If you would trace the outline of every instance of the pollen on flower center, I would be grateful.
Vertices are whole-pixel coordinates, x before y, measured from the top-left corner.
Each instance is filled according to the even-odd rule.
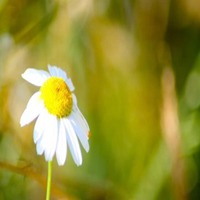
[[[46,107],[49,112],[50,113],[60,118],[68,116],[71,113],[72,109],[72,103],[73,105],[72,98],[72,94],[67,85],[63,79],[58,77],[51,77],[45,82],[44,83],[40,89],[41,93],[41,98],[43,99],[45,107]]]

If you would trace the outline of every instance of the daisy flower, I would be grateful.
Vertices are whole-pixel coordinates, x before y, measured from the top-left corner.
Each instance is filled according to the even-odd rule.
[[[49,66],[48,67],[49,72],[42,70],[37,70],[29,67],[22,75],[25,80],[36,86],[40,87],[39,91],[33,94],[28,103],[20,119],[20,125],[24,126],[36,119],[33,135],[34,141],[36,145],[37,154],[41,155],[44,154],[46,161],[52,161],[55,154],[59,165],[64,165],[67,155],[68,147],[71,152],[74,162],[78,165],[82,165],[82,156],[79,143],[80,142],[87,153],[89,150],[88,136],[89,132],[89,127],[85,119],[77,106],[77,102],[75,94],[73,92],[75,89],[71,80],[63,70],[55,66]]]

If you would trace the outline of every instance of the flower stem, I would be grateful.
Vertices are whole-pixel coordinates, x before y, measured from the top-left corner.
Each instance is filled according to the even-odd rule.
[[[46,196],[46,200],[50,200],[51,186],[52,171],[52,161],[49,161],[48,164],[48,172],[47,185]]]

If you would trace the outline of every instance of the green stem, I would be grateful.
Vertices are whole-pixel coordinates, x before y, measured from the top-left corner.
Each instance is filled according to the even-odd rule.
[[[50,200],[51,186],[52,171],[52,161],[49,161],[48,164],[48,172],[47,185],[46,196],[46,200]]]

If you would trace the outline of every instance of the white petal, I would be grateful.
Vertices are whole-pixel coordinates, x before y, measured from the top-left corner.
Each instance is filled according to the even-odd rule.
[[[76,121],[77,119],[82,129],[84,129],[84,131],[87,135],[88,137],[89,133],[90,130],[87,122],[82,114],[79,109],[75,112],[76,117]]]
[[[66,132],[64,125],[62,120],[59,120],[59,129],[58,138],[56,150],[56,154],[58,165],[64,165],[67,155],[67,147]]]
[[[42,146],[39,144],[36,145],[36,150],[38,155],[42,155],[44,151],[44,147],[43,149]]]
[[[23,126],[30,123],[32,121],[38,116],[41,110],[44,106],[43,103],[40,98],[40,92],[37,92],[33,94],[28,103],[25,110],[24,111],[21,117],[20,121],[20,125]]]
[[[79,117],[80,117],[80,121],[81,119],[84,125],[88,132],[90,130],[87,122],[85,118],[77,106],[77,111],[76,111]]]
[[[28,68],[22,75],[23,78],[27,81],[34,85],[38,86],[42,86],[43,83],[50,77],[49,73],[43,70],[37,70],[32,68]]]
[[[39,117],[42,118],[39,120],[43,121],[43,132],[42,130],[41,135],[39,139],[37,140],[36,145],[37,154],[42,155],[46,148],[47,144],[46,140],[47,140],[46,138],[48,137],[48,133],[46,131],[48,124],[49,113],[48,112],[46,109],[43,109],[43,113],[42,111]]]
[[[76,89],[75,88],[70,78],[66,78],[68,79],[65,79],[66,83],[68,86],[71,92],[72,92]]]
[[[50,161],[52,160],[56,150],[57,139],[58,129],[57,123],[57,119],[55,116],[51,115],[46,111],[42,114],[41,118],[42,116],[44,123],[44,129],[41,135],[39,141],[38,139],[36,146],[37,152],[40,156],[44,151],[46,161]]]
[[[55,66],[48,65],[48,68],[51,75],[52,76],[60,77],[64,79],[70,90],[70,91],[74,91],[75,88],[74,87],[72,82],[70,78],[68,78],[66,72],[63,70]]]
[[[84,128],[84,132],[88,135],[90,130],[88,124],[86,120],[79,109],[77,103],[76,97],[73,93],[72,97],[73,99],[73,107],[72,109],[76,119],[81,127],[83,130]]]
[[[34,143],[38,143],[36,142],[41,138],[45,128],[45,118],[43,112],[41,111],[40,115],[38,117],[38,119],[37,119],[35,124],[33,137],[34,139]]]
[[[65,71],[55,66],[48,65],[48,68],[51,75],[52,76],[60,77],[64,79],[65,81],[67,79],[67,75]]]
[[[48,65],[48,69],[51,76],[61,77],[60,76],[58,68],[59,70],[59,68],[55,66]]]
[[[44,149],[45,157],[46,161],[51,161],[55,153],[56,149],[58,134],[58,122],[57,117],[49,114],[48,120],[49,121],[45,122],[49,124],[46,126],[45,134],[46,134],[45,144],[46,142],[45,147],[45,151]]]
[[[77,104],[77,99],[75,94],[73,92],[72,96],[73,102],[76,107],[78,107]]]
[[[68,117],[71,122],[71,124],[72,124],[75,131],[81,143],[86,151],[87,153],[89,150],[88,136],[88,132],[84,132],[86,131],[84,130],[76,119],[76,117],[74,113],[73,113]]]
[[[82,163],[82,157],[81,153],[80,148],[77,137],[72,126],[70,121],[66,118],[63,120],[67,133],[67,140],[72,156],[74,160],[77,165],[81,165]]]

